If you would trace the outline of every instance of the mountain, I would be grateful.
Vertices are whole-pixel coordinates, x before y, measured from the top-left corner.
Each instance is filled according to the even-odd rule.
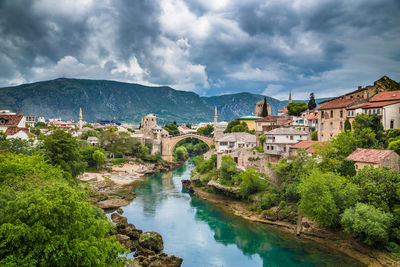
[[[60,117],[64,120],[77,120],[80,106],[82,108],[84,120],[91,122],[99,120],[117,120],[123,122],[133,122],[138,123],[145,114],[152,113],[156,114],[161,124],[177,121],[179,123],[188,122],[213,121],[215,104],[217,106],[219,119],[229,121],[237,117],[253,114],[255,103],[265,97],[261,95],[246,93],[231,94],[208,97],[201,97],[195,93],[176,90],[166,86],[158,87],[145,86],[138,84],[101,80],[72,79],[60,78],[54,80],[38,82],[11,87],[0,88],[0,109],[8,109],[21,112],[26,115],[30,114],[47,118]],[[286,106],[288,101],[280,101],[271,97],[267,97],[268,102],[271,103],[272,115],[276,115],[278,110]]]

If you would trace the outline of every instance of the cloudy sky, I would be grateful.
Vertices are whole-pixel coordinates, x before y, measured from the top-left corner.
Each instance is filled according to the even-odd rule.
[[[236,0],[115,0],[104,1],[84,0],[0,0],[0,87],[63,77],[117,80],[152,85],[169,85],[176,89],[194,91],[201,95],[215,95],[245,91],[263,94],[285,100],[290,89],[296,98],[308,98],[309,92],[315,92],[317,97],[333,96],[354,89],[359,85],[367,85],[385,75],[400,81],[400,0],[274,0],[270,1]]]

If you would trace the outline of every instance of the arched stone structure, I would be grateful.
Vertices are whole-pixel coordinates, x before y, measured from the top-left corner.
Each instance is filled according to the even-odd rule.
[[[167,138],[163,138],[162,141],[162,159],[168,161],[173,161],[173,155],[174,149],[176,145],[178,142],[187,138],[195,138],[200,140],[207,144],[210,148],[214,143],[212,137],[207,136],[199,134],[191,133],[187,133],[189,134],[184,134],[176,136],[172,136]]]

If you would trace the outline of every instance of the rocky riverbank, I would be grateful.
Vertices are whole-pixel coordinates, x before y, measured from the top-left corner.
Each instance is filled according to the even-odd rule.
[[[333,249],[341,252],[351,257],[368,266],[399,266],[400,262],[391,258],[383,252],[369,248],[358,243],[341,232],[333,232],[323,228],[318,227],[315,223],[303,217],[301,221],[301,232],[299,238],[303,238],[315,241],[321,244],[328,249]],[[183,187],[190,191],[199,198],[206,200],[219,206],[236,215],[250,221],[277,226],[282,230],[295,234],[299,234],[297,226],[288,220],[283,221],[283,217],[279,217],[279,213],[271,214],[267,212],[260,213],[256,211],[252,211],[249,203],[234,199],[230,197],[233,193],[231,189],[226,192],[219,192],[224,189],[221,187],[200,186],[196,181],[184,180],[182,182]],[[219,193],[211,193],[208,191],[214,191],[217,189]]]
[[[173,255],[171,256],[161,252],[164,248],[162,238],[160,234],[155,232],[144,232],[136,227],[132,224],[128,223],[126,217],[119,215],[124,212],[120,207],[128,205],[136,196],[134,190],[144,176],[149,175],[163,171],[167,171],[177,167],[179,163],[163,163],[162,165],[129,163],[119,166],[113,166],[110,172],[84,173],[80,178],[83,186],[88,192],[89,200],[96,206],[104,211],[117,210],[117,212],[112,213],[111,219],[116,225],[116,230],[115,235],[117,240],[132,252],[135,252],[134,256],[135,260],[127,260],[126,267],[131,266],[154,267],[159,266],[174,267],[181,266],[183,259]]]

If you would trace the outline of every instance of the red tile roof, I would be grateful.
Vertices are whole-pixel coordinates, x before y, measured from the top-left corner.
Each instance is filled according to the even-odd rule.
[[[264,117],[260,119],[256,120],[256,122],[275,122],[279,119],[283,119],[287,117],[284,116],[268,116]]]
[[[366,109],[369,108],[375,108],[382,107],[398,103],[400,103],[400,100],[395,100],[391,101],[383,101],[367,103],[359,105],[353,106],[346,109],[348,110],[352,110],[360,108]]]
[[[286,108],[279,110],[278,113],[288,113],[288,109]]]
[[[320,143],[322,143],[318,141],[302,140],[304,141],[299,141],[299,142],[291,146],[291,148],[296,149],[305,149],[307,152],[312,153],[316,152],[318,149],[312,146],[315,144]]]
[[[356,103],[357,100],[355,99],[335,99],[324,103],[319,106],[319,110],[329,109],[342,108],[350,106]]]
[[[1,119],[5,119],[6,121],[7,122],[3,125],[10,126],[17,126],[19,124],[23,117],[23,115],[2,115],[1,113],[0,118]]]
[[[370,99],[370,102],[387,101],[400,100],[400,91],[391,91],[387,92],[382,92],[377,94]]]
[[[357,162],[376,163],[378,163],[382,161],[386,158],[392,153],[395,151],[391,150],[387,150],[367,149],[359,148],[353,152],[353,153],[346,158],[350,160]]]
[[[5,134],[9,136],[10,135],[14,135],[19,132],[22,131],[26,133],[28,135],[32,136],[36,136],[36,135],[30,132],[29,129],[25,128],[12,127],[8,127],[5,133]]]
[[[318,114],[312,113],[311,114],[307,114],[306,117],[307,121],[308,120],[318,119]]]

